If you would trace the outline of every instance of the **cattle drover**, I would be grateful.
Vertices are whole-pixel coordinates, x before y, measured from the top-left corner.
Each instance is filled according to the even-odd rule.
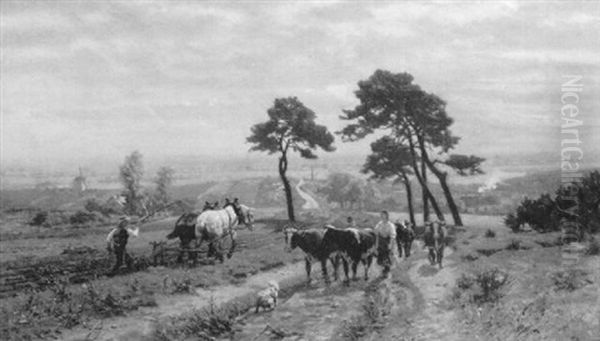
[[[445,226],[445,222],[441,221],[435,222],[426,222],[425,225],[424,242],[424,246],[429,249],[429,255],[428,255],[431,265],[438,264],[439,268],[442,268],[442,262],[444,249],[446,241],[447,232]]]
[[[132,265],[132,258],[126,253],[126,247],[128,240],[130,234],[137,237],[139,231],[138,227],[134,230],[127,228],[129,224],[130,220],[128,217],[121,217],[117,226],[107,235],[107,250],[110,252],[114,251],[116,257],[116,261],[112,271],[114,274],[123,264],[123,259],[129,269]]]
[[[382,277],[386,278],[389,274],[392,264],[393,250],[396,239],[396,227],[389,220],[389,213],[385,210],[380,213],[381,220],[375,227],[376,238],[375,247],[377,254],[377,263],[383,268],[382,273]]]
[[[220,248],[221,241],[228,236],[231,238],[231,246],[226,257],[231,258],[236,246],[236,226],[243,224],[251,231],[253,227],[253,215],[252,210],[248,207],[239,203],[237,199],[233,202],[227,202],[222,209],[207,209],[192,219],[195,214],[189,213],[182,215],[176,223],[174,231],[167,235],[167,239],[179,238],[183,249],[188,249],[191,241],[195,239],[199,240],[198,248],[204,240],[209,242],[209,257],[215,252],[218,259],[223,262],[224,258]],[[182,251],[177,261],[181,260],[184,250]]]

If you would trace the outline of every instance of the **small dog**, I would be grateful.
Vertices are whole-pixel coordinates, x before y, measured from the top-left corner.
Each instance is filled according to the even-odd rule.
[[[258,313],[261,306],[264,310],[268,309],[272,310],[276,308],[279,289],[278,283],[274,281],[270,281],[267,288],[257,293],[255,313]]]

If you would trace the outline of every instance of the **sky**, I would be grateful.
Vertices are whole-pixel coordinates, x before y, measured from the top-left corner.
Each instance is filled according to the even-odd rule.
[[[352,109],[358,102],[353,94],[357,83],[379,69],[413,74],[416,84],[448,101],[447,111],[455,120],[452,131],[462,138],[457,151],[487,156],[499,153],[560,152],[560,93],[565,74],[583,75],[583,91],[578,105],[583,125],[580,130],[586,153],[599,153],[600,136],[600,2],[446,2],[428,3],[412,1],[362,2],[265,2],[136,1],[1,1],[1,164],[20,162],[41,165],[57,162],[79,163],[94,159],[120,160],[136,148],[147,157],[192,155],[245,156],[250,146],[244,142],[253,124],[266,120],[266,111],[277,97],[296,96],[317,114],[317,121],[336,132],[346,124],[338,118],[343,109]],[[343,143],[337,138],[338,154],[367,155],[369,142]]]

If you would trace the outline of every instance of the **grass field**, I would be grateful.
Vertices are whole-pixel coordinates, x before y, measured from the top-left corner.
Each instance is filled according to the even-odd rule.
[[[330,290],[297,287],[303,278],[302,265],[285,279],[284,305],[281,310],[288,320],[300,325],[313,323],[315,313],[304,305],[312,305],[337,325],[329,332],[347,340],[396,339],[401,335],[418,339],[424,334],[433,339],[452,332],[466,340],[592,340],[600,335],[598,300],[600,277],[600,260],[599,256],[567,253],[558,242],[558,233],[525,232],[516,234],[504,226],[501,217],[464,214],[465,227],[451,229],[451,254],[448,258],[448,267],[441,270],[427,266],[424,251],[416,250],[413,256],[396,269],[390,281],[354,284],[350,288],[334,287]],[[273,324],[280,319],[277,312],[255,317],[240,317],[252,302],[253,287],[246,287],[258,277],[304,259],[301,252],[284,252],[281,229],[287,224],[275,178],[205,184],[180,193],[197,196],[199,202],[238,195],[241,200],[257,204],[255,231],[241,230],[238,235],[239,247],[233,257],[222,264],[203,261],[194,267],[188,265],[148,267],[145,263],[132,271],[110,277],[106,275],[114,259],[105,250],[105,236],[114,224],[115,216],[104,222],[77,228],[67,225],[36,227],[27,224],[35,210],[20,210],[0,215],[0,247],[2,282],[0,339],[12,340],[60,338],[69,330],[90,330],[116,317],[135,318],[139,311],[168,311],[176,316],[181,312],[173,302],[209,302],[196,296],[199,289],[218,292],[220,288],[236,288],[245,295],[230,298],[234,305],[209,314],[185,311],[186,315],[175,320],[178,326],[219,321],[228,324],[222,331],[241,339],[260,330],[265,323]],[[347,211],[328,205],[326,200],[315,193],[317,187],[310,183],[303,188],[316,199],[320,209],[303,210],[301,200],[296,201],[300,227],[322,226],[325,222],[344,227],[346,216],[353,216],[360,227],[372,227],[378,219],[378,212]],[[142,225],[139,237],[130,239],[127,250],[140,261],[147,261],[152,249],[150,242],[163,240],[172,229],[176,218],[164,216]],[[178,339],[177,331],[168,328],[169,318],[161,322],[164,339]],[[391,214],[393,219],[407,219],[405,211]],[[495,276],[506,277],[506,281],[493,288],[482,287],[500,282]],[[343,319],[335,317],[342,306],[345,310]],[[8,290],[21,282],[28,284],[17,290]],[[223,302],[230,302],[227,293],[220,293]],[[338,300],[347,300],[346,306],[338,304]],[[416,223],[422,224],[420,214]]]

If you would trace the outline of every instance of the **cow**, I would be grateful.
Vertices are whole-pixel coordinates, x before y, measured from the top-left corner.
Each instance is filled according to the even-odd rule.
[[[205,240],[209,242],[209,247],[208,256],[215,254],[222,261],[224,260],[223,255],[215,249],[219,246],[222,239],[229,236],[232,244],[227,256],[231,257],[236,246],[236,226],[243,224],[250,230],[252,230],[253,218],[252,210],[248,207],[240,204],[236,202],[234,203],[229,202],[223,209],[206,209],[201,214],[193,213],[187,213],[183,215],[177,220],[174,230],[166,237],[169,239],[179,238],[183,249],[189,248],[189,244],[193,239],[198,241],[196,248],[199,248],[201,244]],[[181,261],[183,250],[177,261]]]
[[[375,232],[371,229],[363,229],[353,228],[339,229],[329,224],[325,226],[325,231],[323,239],[323,247],[329,254],[338,252],[341,256],[346,280],[344,282],[349,283],[348,264],[351,263],[353,275],[353,280],[357,280],[357,271],[358,263],[361,262],[364,268],[364,279],[368,281],[368,272],[373,260],[375,250],[374,250],[376,238]],[[337,274],[337,267],[334,267],[334,274]]]
[[[446,242],[447,233],[444,221],[437,221],[435,222],[425,222],[424,242],[424,246],[429,249],[429,253],[428,257],[431,265],[435,265],[437,263],[440,269],[442,268],[442,264],[443,254]]]
[[[329,258],[334,268],[335,269],[338,267],[337,260],[329,257],[329,254],[322,246],[324,231],[319,229],[313,229],[299,230],[295,228],[288,227],[284,228],[285,251],[290,252],[298,247],[305,253],[305,266],[307,277],[307,285],[312,282],[311,274],[312,264],[315,260],[321,263],[322,275],[326,284],[329,284],[330,282],[327,270],[327,261]],[[337,280],[337,274],[334,272],[334,280]]]
[[[396,228],[396,239],[399,257],[402,257],[404,250],[404,255],[407,259],[410,255],[411,247],[415,237],[415,232],[413,226],[409,221],[405,220],[404,222],[397,221],[395,224]]]

